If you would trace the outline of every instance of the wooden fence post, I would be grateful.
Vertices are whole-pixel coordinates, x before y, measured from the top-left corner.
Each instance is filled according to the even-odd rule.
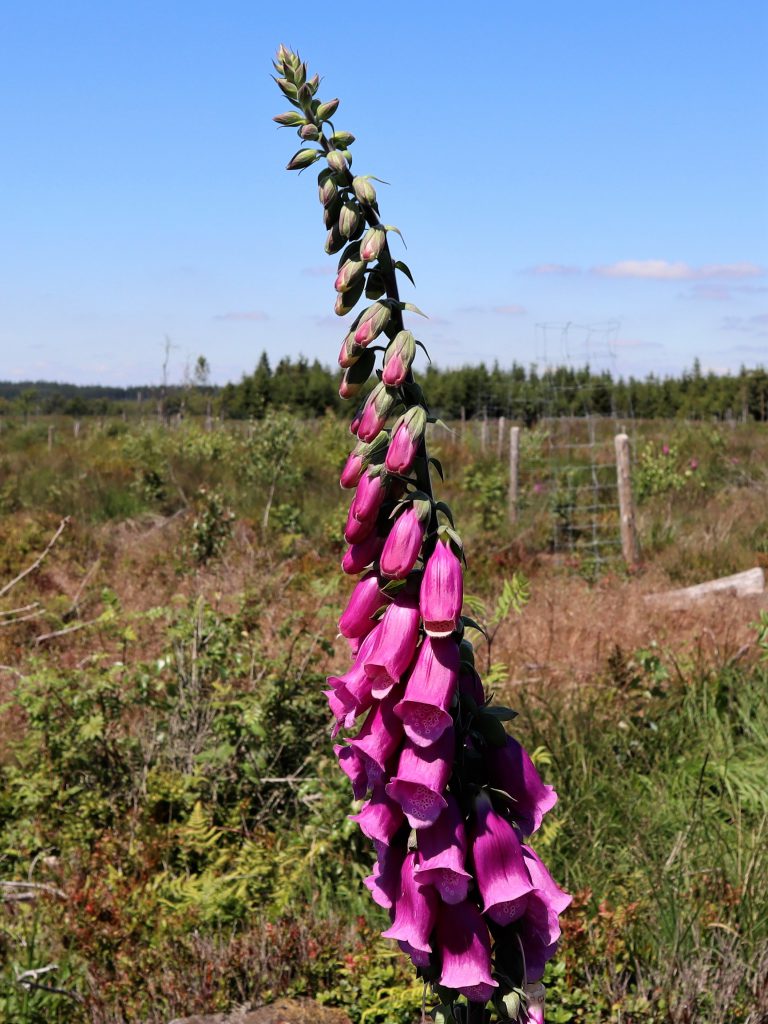
[[[624,561],[629,569],[636,567],[640,561],[640,552],[636,529],[634,505],[631,486],[629,436],[623,432],[615,436],[615,444],[620,522],[621,545]]]
[[[48,436],[47,443],[48,451],[51,452],[53,447],[54,427],[53,425],[48,425]]]
[[[500,462],[503,455],[503,449],[505,437],[505,416],[499,416],[497,426],[498,426],[497,445],[497,456]]]
[[[508,504],[508,520],[511,525],[517,521],[518,503],[519,473],[519,448],[520,428],[516,426],[511,426],[510,432],[509,471]]]
[[[484,410],[483,417],[480,424],[480,432],[481,450],[484,455],[488,444],[488,423],[487,410]]]

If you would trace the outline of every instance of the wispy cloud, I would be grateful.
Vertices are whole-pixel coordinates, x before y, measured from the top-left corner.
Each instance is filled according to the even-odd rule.
[[[681,293],[680,298],[699,301],[730,301],[733,297],[733,293],[732,288],[724,285],[714,284],[696,284],[687,292]]]
[[[335,276],[337,272],[336,268],[331,264],[324,264],[305,267],[301,271],[303,275],[311,277],[320,277]]]
[[[521,315],[527,312],[526,308],[518,304],[508,304],[506,305],[496,306],[492,307],[492,312],[501,315]]]
[[[253,310],[249,311],[233,311],[222,314],[215,314],[214,319],[218,321],[247,322],[263,322],[269,320],[269,316],[265,311],[259,310]]]
[[[647,260],[622,260],[609,265],[594,267],[590,272],[602,277],[681,281],[717,279],[740,279],[761,276],[765,270],[754,263],[742,262],[727,264],[712,264],[696,267],[684,262],[673,262],[657,259]]]
[[[523,272],[536,275],[576,275],[581,273],[582,269],[578,266],[555,263],[546,263],[537,265],[528,268]]]
[[[723,317],[720,325],[720,329],[730,332],[737,332],[754,334],[760,336],[768,336],[768,313],[754,315],[749,317],[737,316],[729,316]]]
[[[626,338],[618,338],[611,343],[612,347],[624,349],[662,349],[665,347],[662,343],[653,341],[648,341],[640,339]]]

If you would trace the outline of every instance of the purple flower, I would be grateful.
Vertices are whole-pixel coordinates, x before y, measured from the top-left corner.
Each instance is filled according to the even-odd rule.
[[[365,467],[364,457],[354,449],[349,455],[340,476],[340,484],[342,488],[349,489],[356,487],[361,477]]]
[[[416,501],[402,512],[396,520],[385,542],[380,561],[380,568],[383,575],[394,578],[405,578],[413,569],[420,552],[431,510],[429,503],[425,501]]]
[[[520,917],[526,910],[528,903],[528,895],[534,887],[526,866],[520,841],[512,825],[494,811],[489,797],[482,791],[475,801],[475,821],[471,833],[471,856],[479,892],[484,903],[483,912],[499,925],[506,925]]]
[[[401,416],[394,427],[385,460],[385,466],[391,473],[407,474],[413,465],[419,446],[423,437],[427,419],[426,412],[421,406],[414,406]]]
[[[491,785],[509,794],[514,802],[510,813],[525,836],[533,833],[540,827],[543,816],[557,803],[557,795],[553,787],[544,784],[525,749],[512,737],[508,735],[505,745],[500,748],[488,746],[485,755],[489,778]]]
[[[457,802],[450,794],[446,794],[447,806],[433,825],[418,831],[417,838],[420,859],[415,871],[419,883],[434,885],[445,904],[457,904],[466,899],[472,876],[465,869],[467,842],[463,819]]]
[[[349,741],[349,745],[357,754],[366,770],[368,786],[372,787],[380,782],[386,773],[387,763],[397,750],[402,738],[402,723],[394,713],[393,706],[396,696],[394,694],[375,705],[363,724],[357,736]]]
[[[479,708],[485,704],[485,696],[483,687],[479,676],[476,670],[465,664],[462,664],[459,676],[458,684],[460,693],[471,698]]]
[[[393,919],[391,927],[382,933],[383,937],[398,940],[418,966],[428,966],[431,949],[429,938],[434,927],[437,914],[438,900],[437,894],[430,886],[420,885],[415,875],[416,853],[410,852],[404,859],[401,870],[400,887],[391,912]]]
[[[350,511],[354,517],[362,521],[375,520],[387,492],[386,483],[381,473],[373,473],[369,470],[360,479],[355,496],[352,503]]]
[[[381,907],[388,909],[393,906],[400,890],[402,864],[407,852],[406,844],[388,845],[374,841],[377,852],[377,860],[372,874],[364,879],[364,883],[371,893],[373,899]]]
[[[666,443],[662,445],[662,454],[666,456],[670,454],[670,446]]]
[[[386,787],[387,794],[400,804],[412,828],[424,828],[433,824],[447,805],[443,792],[452,770],[455,752],[455,739],[453,726],[445,731],[439,739],[428,748],[418,747],[407,736],[401,750],[396,773]]]
[[[361,520],[355,517],[354,512],[354,502],[350,507],[344,532],[344,539],[351,544],[360,544],[369,536],[374,532],[376,524],[376,518],[366,519]]]
[[[523,846],[523,852],[526,866],[534,886],[533,891],[529,894],[525,913],[514,926],[520,942],[524,958],[528,982],[536,982],[542,977],[546,963],[554,955],[561,932],[558,917],[570,903],[571,897],[559,889],[538,857],[529,847]]]
[[[440,983],[446,987],[456,989],[470,1000],[483,1003],[490,999],[498,986],[491,976],[490,941],[487,927],[475,905],[467,900],[456,905],[442,904],[439,909],[437,924],[436,943],[443,962]]]
[[[457,629],[463,602],[463,575],[460,561],[454,553],[449,542],[438,541],[426,565],[420,591],[420,607],[426,632],[431,636],[440,637],[448,636]]]
[[[403,698],[395,707],[395,713],[403,720],[405,733],[415,745],[425,747],[436,741],[453,722],[448,710],[456,693],[459,668],[459,645],[450,638],[436,639],[426,636],[421,646],[408,680]]]
[[[370,393],[364,405],[361,418],[357,427],[357,435],[362,441],[370,442],[374,440],[384,426],[397,399],[397,391],[387,388],[383,383],[379,382]]]
[[[385,697],[404,675],[413,658],[418,640],[420,619],[417,601],[414,597],[406,593],[400,593],[394,599],[387,609],[379,625],[376,643],[367,655],[364,664],[366,673],[373,682],[372,693],[378,699]]]
[[[692,458],[689,462],[689,468],[693,471],[695,471],[698,467],[698,460],[694,458]]]
[[[525,1006],[526,1018],[525,1024],[544,1024],[545,992],[544,986],[540,983],[525,986],[526,1004]]]
[[[376,620],[373,617],[378,610],[388,604],[389,600],[388,596],[381,591],[377,574],[373,573],[362,578],[355,587],[351,595],[346,608],[339,621],[339,629],[342,635],[348,638],[367,636],[376,624]]]
[[[365,672],[364,665],[365,658],[375,644],[378,625],[362,641],[354,663],[344,675],[339,677],[331,676],[326,679],[331,689],[325,692],[332,711],[337,721],[337,725],[333,732],[334,737],[343,723],[345,728],[351,728],[356,718],[374,702],[371,693],[371,683]]]
[[[406,380],[416,353],[416,344],[413,334],[409,331],[403,330],[397,334],[385,352],[382,380],[387,386],[398,387]]]
[[[348,777],[352,785],[354,799],[361,799],[365,796],[368,786],[368,776],[365,763],[362,758],[353,747],[338,743],[333,749],[339,760],[339,767]]]
[[[351,544],[344,556],[342,562],[342,570],[349,575],[360,573],[365,569],[378,557],[382,550],[384,542],[382,537],[373,531],[364,541]]]
[[[405,819],[400,806],[388,797],[382,785],[378,785],[373,788],[371,797],[363,806],[358,814],[349,816],[351,820],[357,822],[362,832],[369,838],[388,846],[403,824]]]

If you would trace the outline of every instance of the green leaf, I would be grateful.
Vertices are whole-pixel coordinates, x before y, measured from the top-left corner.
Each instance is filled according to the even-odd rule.
[[[499,748],[503,747],[506,743],[507,736],[502,723],[495,717],[488,714],[484,709],[474,717],[474,727],[490,745]]]
[[[477,630],[487,638],[488,638],[488,633],[484,626],[480,624],[472,618],[467,616],[462,616],[461,619],[465,627],[469,627]]]
[[[436,502],[434,507],[436,512],[442,512],[450,522],[451,527],[455,527],[453,515],[451,510],[447,503],[443,501]]]
[[[519,716],[518,713],[512,709],[501,705],[486,705],[483,710],[485,714],[489,714],[501,721],[509,721]]]
[[[415,282],[411,272],[409,268],[403,261],[398,260],[394,262],[394,267],[404,273],[415,288]]]
[[[402,234],[400,230],[396,226],[392,225],[384,225],[386,231],[391,232],[397,233],[403,242],[404,245],[407,249],[407,246],[405,242]]]
[[[443,469],[442,464],[436,457],[430,456],[427,461],[432,464],[435,468],[441,480],[444,481],[444,473]]]
[[[405,302],[400,304],[403,310],[407,310],[423,317],[428,318],[427,314],[426,314],[416,306],[413,303]]]

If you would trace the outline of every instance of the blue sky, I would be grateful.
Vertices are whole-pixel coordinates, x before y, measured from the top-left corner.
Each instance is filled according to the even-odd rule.
[[[768,143],[766,139],[768,8],[762,2],[522,2],[461,5],[393,1],[381,5],[263,4],[251,2],[38,0],[0,5],[0,225],[0,378],[127,384],[159,381],[166,335],[172,342],[170,378],[177,380],[200,353],[207,355],[216,381],[240,378],[265,348],[272,361],[297,352],[334,363],[345,327],[332,313],[334,257],[327,257],[313,171],[299,175],[282,170],[299,143],[292,129],[277,130],[270,118],[287,107],[268,75],[277,43],[291,44],[322,76],[321,97],[342,97],[336,126],[355,133],[354,170],[387,180],[378,190],[383,220],[402,229],[417,287],[403,292],[431,316],[416,326],[436,363],[582,360],[582,353],[620,373],[675,372],[699,357],[705,368],[728,369],[768,362]]]

